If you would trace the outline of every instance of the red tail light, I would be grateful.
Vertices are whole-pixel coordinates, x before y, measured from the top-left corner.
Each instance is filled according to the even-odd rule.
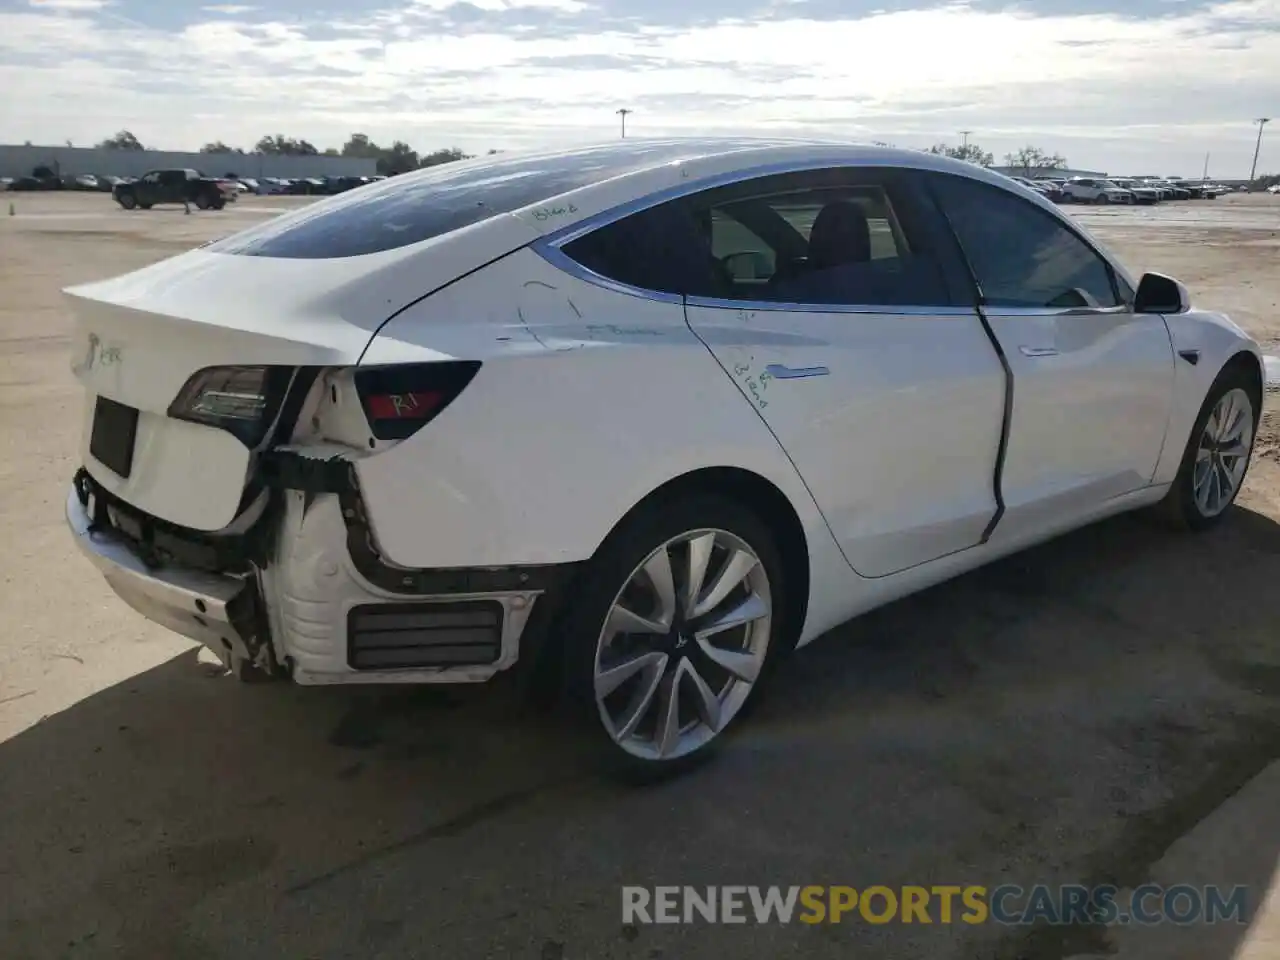
[[[355,386],[373,437],[382,440],[402,440],[411,436],[448,406],[471,381],[481,364],[476,361],[447,361],[439,363],[417,364],[357,368],[354,374]]]
[[[168,409],[169,417],[207,424],[230,432],[251,448],[256,447],[264,438],[282,404],[296,368],[279,366],[228,366],[201,369],[191,376]]]

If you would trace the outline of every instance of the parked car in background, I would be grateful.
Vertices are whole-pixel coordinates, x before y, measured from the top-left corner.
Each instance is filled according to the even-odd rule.
[[[81,174],[73,177],[68,185],[69,188],[78,190],[91,191],[97,191],[101,189],[101,184],[96,176],[91,174]]]
[[[243,188],[243,192],[247,192],[255,195],[261,192],[260,184],[256,179],[250,178],[242,178],[236,182]]]
[[[71,288],[73,369],[86,394],[83,439],[65,510],[76,544],[141,615],[206,645],[240,676],[274,675],[303,684],[482,683],[518,667],[556,684],[609,765],[645,777],[675,772],[709,752],[772,680],[781,658],[851,617],[1088,523],[1147,506],[1183,530],[1205,531],[1223,520],[1245,479],[1261,412],[1264,377],[1259,345],[1223,315],[1193,308],[1185,286],[1162,274],[1132,274],[1057,206],[981,166],[914,151],[815,142],[706,139],[629,140],[538,155],[501,155],[419,170],[286,214],[122,277]]]
[[[1068,202],[1103,204],[1110,203],[1134,203],[1134,194],[1106,179],[1076,177],[1069,179],[1063,184],[1063,198]]]
[[[1136,180],[1126,179],[1119,179],[1110,181],[1133,195],[1133,202],[1138,204],[1147,205],[1158,203],[1161,198],[1161,193],[1160,189]]]
[[[1187,190],[1191,199],[1216,199],[1219,192],[1214,186],[1203,181],[1185,180],[1179,180],[1175,183],[1183,189]]]
[[[65,186],[63,179],[50,168],[46,167],[36,167],[31,175],[17,178],[11,183],[9,189],[15,191],[42,191],[63,190]]]
[[[0,177],[0,191],[5,191],[9,190],[15,178],[7,177]]]
[[[125,209],[148,209],[157,204],[191,204],[202,210],[219,210],[236,199],[237,192],[232,182],[221,178],[206,177],[196,170],[187,168],[150,171],[135,182],[117,184],[113,191],[113,198]]]
[[[1063,181],[1049,178],[1041,178],[1034,181],[1037,184],[1042,187],[1049,199],[1055,202],[1061,202],[1064,200],[1063,189]]]
[[[1280,194],[1280,184],[1274,184],[1267,188],[1267,192],[1270,194]]]
[[[1162,191],[1162,199],[1169,200],[1188,200],[1191,196],[1189,191],[1170,180],[1159,178],[1152,178],[1142,181]]]

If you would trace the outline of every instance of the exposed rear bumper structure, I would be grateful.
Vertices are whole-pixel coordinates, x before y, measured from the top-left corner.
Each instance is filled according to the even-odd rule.
[[[66,519],[78,546],[122,599],[144,617],[209,648],[233,671],[252,664],[305,685],[365,683],[480,683],[513,666],[541,637],[530,636],[531,613],[553,584],[544,568],[540,577],[516,570],[391,571],[369,578],[371,557],[350,553],[351,527],[337,496],[284,489],[280,506],[262,519],[275,533],[256,547],[252,561],[245,545],[219,549],[181,540],[177,530],[147,527],[140,543],[127,533],[143,519],[126,505],[113,502],[89,478],[78,476],[67,496]],[[215,573],[216,565],[240,553],[242,560],[233,572]],[[149,556],[159,540],[158,557]],[[185,547],[175,560],[173,549]],[[196,565],[206,557],[206,570]]]
[[[181,567],[150,568],[124,539],[110,529],[96,528],[87,505],[81,502],[79,493],[74,487],[67,493],[66,518],[77,545],[85,556],[98,568],[117,595],[143,616],[179,634],[203,644],[225,659],[236,657],[252,660],[243,630],[251,634],[253,611],[252,585],[243,578],[213,574]]]

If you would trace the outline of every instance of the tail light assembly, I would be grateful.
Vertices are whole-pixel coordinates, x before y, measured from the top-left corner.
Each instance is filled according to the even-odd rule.
[[[168,416],[219,428],[233,434],[249,447],[254,449],[265,439],[286,396],[296,368],[280,366],[225,366],[204,368],[190,377],[168,409]]]
[[[479,361],[446,361],[434,363],[357,367],[353,375],[354,384],[372,435],[377,440],[403,440],[413,435],[443,411],[469,384],[481,366]]]

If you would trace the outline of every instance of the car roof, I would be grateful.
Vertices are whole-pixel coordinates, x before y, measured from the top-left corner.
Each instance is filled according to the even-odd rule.
[[[1001,174],[946,156],[840,139],[736,137],[695,137],[658,139],[632,138],[544,151],[493,155],[442,164],[399,175],[271,220],[207,246],[207,252],[294,258],[332,258],[382,252],[442,237],[487,222],[493,229],[534,230],[544,235],[588,226],[596,217],[638,205],[651,205],[666,196],[751,176],[832,166],[888,166],[957,173],[1035,197],[1043,195]],[[500,227],[505,216],[516,216],[523,226]]]

